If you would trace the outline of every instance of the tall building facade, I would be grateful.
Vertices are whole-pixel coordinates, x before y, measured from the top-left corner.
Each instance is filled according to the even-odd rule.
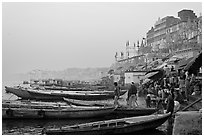
[[[180,18],[176,18],[172,16],[168,16],[161,19],[159,18],[151,29],[146,33],[147,45],[148,46],[152,47],[152,52],[170,53],[171,52],[175,49],[177,49],[177,46],[176,48],[175,43],[185,39],[189,39],[189,37],[195,37],[197,34],[196,30],[198,22],[197,19],[198,19],[194,12],[191,10],[182,10],[178,12],[178,17]]]

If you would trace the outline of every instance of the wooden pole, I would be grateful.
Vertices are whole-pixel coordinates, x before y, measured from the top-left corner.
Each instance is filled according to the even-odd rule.
[[[186,110],[195,104],[201,101],[203,99],[201,98],[198,99],[184,108],[181,110],[184,111]]]

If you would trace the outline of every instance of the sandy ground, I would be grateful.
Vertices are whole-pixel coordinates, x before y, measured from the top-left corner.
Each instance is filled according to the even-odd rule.
[[[187,111],[185,112],[178,112],[178,114],[177,114],[174,122],[173,135],[202,135],[202,113],[197,111]]]

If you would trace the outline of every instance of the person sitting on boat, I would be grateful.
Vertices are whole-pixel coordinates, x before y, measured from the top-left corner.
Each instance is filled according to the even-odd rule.
[[[119,102],[118,101],[120,94],[120,89],[117,82],[114,82],[115,89],[114,90],[114,104],[117,108],[119,106]]]
[[[132,82],[130,88],[128,92],[129,96],[129,98],[128,103],[129,101],[128,105],[130,105],[128,107],[132,108],[136,108],[136,103],[138,105],[136,101],[137,99],[137,88],[134,83],[135,82]]]

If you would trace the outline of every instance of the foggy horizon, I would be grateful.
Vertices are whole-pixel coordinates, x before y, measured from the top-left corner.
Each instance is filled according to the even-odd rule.
[[[125,51],[125,44],[129,40],[131,45],[146,36],[147,31],[152,27],[159,17],[171,16],[178,17],[178,12],[184,9],[193,10],[197,16],[200,16],[202,4],[198,2],[176,2],[169,3],[165,2],[161,3],[157,2],[126,2],[128,3],[122,2],[96,2],[98,3],[90,2],[79,2],[75,3],[67,2],[64,3],[34,2],[25,3],[27,2],[11,2],[7,3],[3,2],[2,5],[2,71],[3,75],[15,73],[26,73],[33,70],[40,69],[38,70],[60,71],[69,68],[88,68],[109,67],[114,63],[115,59],[114,57],[116,52]]]

